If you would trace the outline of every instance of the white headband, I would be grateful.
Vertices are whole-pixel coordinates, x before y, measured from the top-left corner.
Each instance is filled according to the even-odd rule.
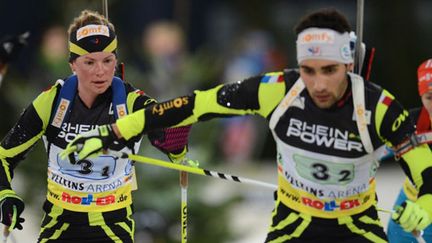
[[[336,61],[342,63],[348,64],[353,63],[353,59],[351,50],[350,45],[350,36],[348,32],[342,34],[338,32],[331,29],[317,28],[309,28],[304,30],[298,35],[297,44],[297,60],[299,65],[303,60],[312,59],[320,59]]]

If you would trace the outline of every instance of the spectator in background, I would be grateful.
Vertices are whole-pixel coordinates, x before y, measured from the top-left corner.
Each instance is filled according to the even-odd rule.
[[[183,29],[176,22],[165,20],[160,20],[150,24],[143,30],[138,48],[141,49],[141,55],[136,56],[136,59],[126,64],[126,70],[133,69],[131,75],[127,72],[129,76],[138,77],[145,80],[141,86],[147,92],[154,93],[156,97],[163,99],[171,97],[178,92],[187,92],[192,91],[193,87],[205,85],[209,79],[213,82],[215,73],[220,73],[218,58],[206,52],[205,48],[196,51],[192,54],[186,45],[186,37]]]
[[[237,44],[234,44],[225,66],[224,75],[223,80],[240,80],[246,76],[256,75],[263,72],[270,72],[282,68],[286,66],[285,58],[278,52],[273,40],[268,33],[262,30],[252,30],[254,31],[249,31],[239,36],[237,40]]]
[[[187,63],[187,52],[185,44],[185,36],[181,27],[173,22],[165,21],[151,23],[143,32],[141,38],[141,43],[146,56],[147,69],[146,70],[146,82],[150,83],[154,93],[159,98],[166,98],[171,97],[179,90],[188,91],[188,86],[183,83],[183,77]]]
[[[34,62],[34,66],[31,70],[32,76],[37,81],[37,85],[40,89],[44,89],[50,85],[52,85],[51,80],[54,77],[65,78],[71,74],[71,72],[67,62],[69,53],[68,46],[68,40],[67,31],[64,26],[55,25],[50,27],[43,33],[39,49],[36,54],[36,58]]]
[[[263,73],[281,69],[286,66],[284,59],[277,51],[273,41],[266,31],[258,30],[253,30],[239,36],[237,44],[234,44],[226,63],[223,78],[223,80],[240,80],[244,77],[254,76]],[[220,136],[219,141],[219,145],[223,159],[232,162],[245,162],[250,160],[253,156],[258,154],[263,145],[265,136],[263,127],[259,127],[261,123],[256,120],[249,117],[243,117],[242,116],[229,119],[222,119],[223,131]]]

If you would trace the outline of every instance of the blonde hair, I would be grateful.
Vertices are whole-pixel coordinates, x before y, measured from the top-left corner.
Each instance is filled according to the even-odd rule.
[[[99,24],[108,26],[114,33],[115,30],[114,25],[107,19],[102,15],[95,11],[87,10],[83,10],[79,16],[75,18],[71,24],[70,25],[68,30],[68,34],[70,37],[70,34],[74,32],[78,29],[89,24]]]

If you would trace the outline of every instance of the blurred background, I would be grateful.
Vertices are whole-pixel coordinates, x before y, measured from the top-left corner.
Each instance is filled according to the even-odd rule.
[[[186,94],[195,89],[205,89],[221,83],[232,82],[260,73],[296,67],[294,26],[302,15],[322,7],[335,7],[347,16],[354,31],[356,20],[356,0],[271,0],[265,1],[251,0],[108,0],[109,19],[115,25],[119,42],[118,59],[125,63],[125,80],[160,101],[176,96]],[[9,66],[9,70],[0,87],[0,137],[4,136],[16,121],[23,110],[38,94],[59,79],[71,75],[68,63],[67,30],[70,23],[84,8],[102,12],[102,0],[18,0],[14,1],[0,0],[0,38],[30,31],[29,44]],[[408,109],[421,104],[417,93],[416,69],[421,62],[432,56],[432,0],[383,0],[377,1],[365,0],[363,39],[367,46],[377,48],[370,80],[390,90]],[[252,186],[235,184],[206,177],[190,176],[189,195],[189,242],[260,242],[264,241],[273,204],[271,191]],[[195,125],[192,130],[189,157],[200,161],[201,167],[275,183],[276,179],[274,143],[263,120],[255,117],[213,120]],[[145,165],[137,165],[139,190],[134,193],[137,242],[180,242],[180,191],[177,172]],[[46,156],[41,142],[18,168],[14,184],[27,203],[25,233],[30,241],[35,241],[42,216],[41,206],[46,192]],[[394,163],[386,162],[379,175],[383,186],[377,188],[382,191],[386,207],[390,207],[403,179]],[[144,139],[141,154],[166,159]]]

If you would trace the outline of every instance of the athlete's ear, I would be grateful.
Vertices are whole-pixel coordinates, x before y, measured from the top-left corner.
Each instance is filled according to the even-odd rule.
[[[75,72],[75,68],[73,67],[73,63],[69,63],[69,67],[70,65],[71,71],[74,73],[72,74],[77,74]]]
[[[354,64],[352,63],[348,63],[350,64],[346,64],[348,72],[353,72],[354,68]]]

